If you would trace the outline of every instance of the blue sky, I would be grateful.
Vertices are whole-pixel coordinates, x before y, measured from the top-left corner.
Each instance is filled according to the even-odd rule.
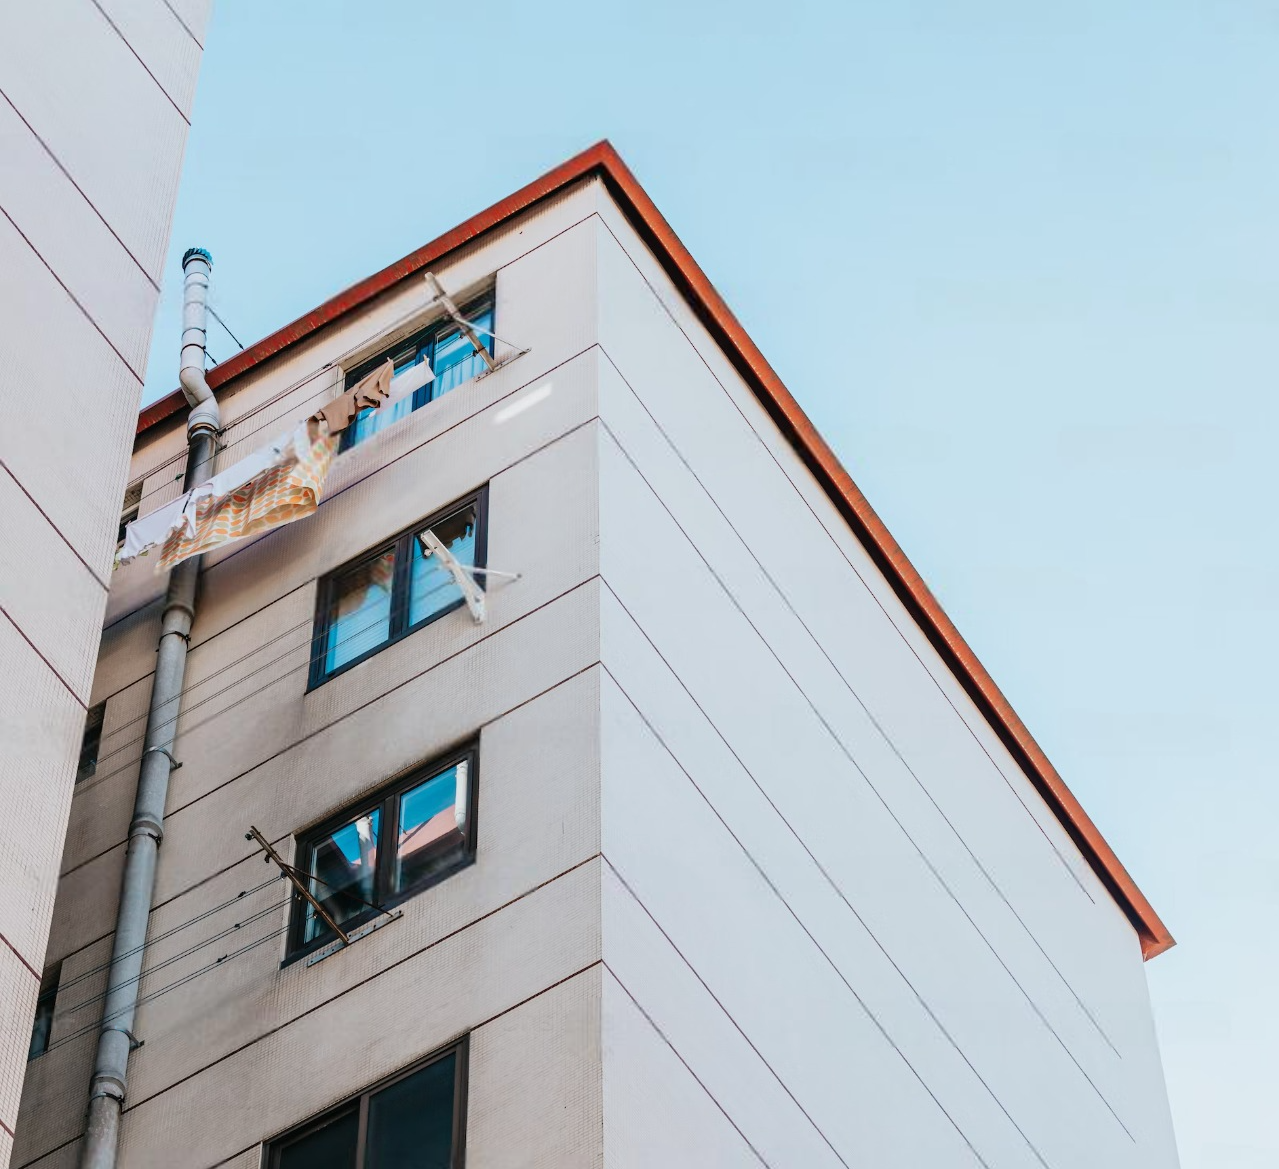
[[[214,304],[246,343],[480,210],[602,136],[612,140],[858,482],[1178,938],[1178,948],[1147,966],[1184,1169],[1268,1169],[1279,1160],[1279,1134],[1267,1119],[1279,1086],[1275,919],[1279,896],[1274,736],[1279,645],[1279,545],[1274,518],[1279,239],[1279,10],[1261,1],[1013,3],[616,3],[484,4],[215,0],[146,392],[149,401],[176,386],[178,257],[194,243],[214,253]],[[234,350],[215,330],[210,349],[220,358]]]

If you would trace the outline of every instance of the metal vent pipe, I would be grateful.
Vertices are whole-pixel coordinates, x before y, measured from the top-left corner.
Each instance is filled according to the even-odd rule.
[[[87,1122],[79,1162],[81,1169],[115,1169],[130,1053],[137,1044],[133,1030],[170,775],[177,762],[172,755],[184,678],[189,637],[193,622],[201,557],[193,556],[171,571],[163,613],[141,762],[129,835],[101,1025],[90,1089]],[[203,249],[191,249],[183,256],[184,296],[180,381],[191,407],[188,417],[188,457],[183,489],[188,490],[210,476],[220,422],[218,407],[204,374],[207,298],[211,258]]]

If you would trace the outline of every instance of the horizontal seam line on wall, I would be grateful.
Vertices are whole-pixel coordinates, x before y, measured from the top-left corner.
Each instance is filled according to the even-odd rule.
[[[0,603],[0,614],[2,614],[58,680],[73,698],[80,708],[87,711],[87,705],[78,695],[58,670],[3,606]]]
[[[109,583],[102,579],[79,551],[75,547],[45,510],[2,459],[0,457],[0,467],[13,481],[21,492],[36,509],[49,526],[59,537],[80,562],[93,579],[104,591],[109,593]]]
[[[0,932],[0,940],[9,948],[22,964],[33,976],[39,982],[42,977],[41,973],[31,964],[8,937]]]
[[[978,872],[1007,909],[1023,932],[1031,941],[1058,980],[1071,996],[1085,1017],[1113,1053],[1122,1058],[1117,1048],[1073,986],[1061,971],[1007,896],[964,837],[907,760],[903,752],[872,712],[809,626],[768,568],[759,558],[738,529],[722,508],[667,432],[662,426],[613,360],[610,354],[601,345],[601,352],[631,395],[649,419],[659,435],[679,463],[693,480],[732,534],[742,549],[754,564],[763,578],[793,617],[839,679],[843,686],[856,702],[880,737],[889,748],[919,790],[935,810],[972,862]],[[841,747],[846,755],[874,790],[874,786],[869,777],[852,756],[851,749],[843,746],[842,738],[819,712],[815,701],[809,700],[798,681],[781,661],[780,655],[771,650],[771,644],[746,613],[744,603],[736,601],[729,589],[726,580],[721,580],[691,537],[687,534],[669,506],[639,468],[638,463],[629,453],[619,437],[609,425],[606,419],[601,418],[601,425],[613,440],[662,506],[719,583],[726,594],[733,598],[735,605],[755,631],[761,642],[768,647],[796,688],[805,699],[816,716],[823,722],[831,736]],[[1040,825],[1040,834],[1045,835]],[[887,807],[887,801],[880,799]],[[1061,858],[1054,848],[1057,858]]]
[[[769,1163],[752,1143],[724,1107],[658,1025],[608,963],[606,959],[602,959],[600,963],[614,981],[627,996],[654,1032],[666,1045],[746,1145],[759,1162],[768,1169],[772,1169]]]
[[[99,0],[91,0],[92,4],[134,57],[182,119],[186,126],[190,127],[190,120],[178,105],[165,87],[155,75],[122,31],[102,6]]]
[[[633,458],[605,421],[601,418],[600,427],[616,446],[620,453],[701,561],[704,567],[785,675],[794,689],[804,700],[823,729],[858,774],[944,892],[969,924],[1020,993],[1040,1021],[1128,1137],[1135,1142],[1135,1138],[1116,1110],[1047,1018],[962,902],[910,832],[828,721],[820,712],[799,683],[746,612],[729,587],[710,563],[648,480]],[[602,577],[606,587],[647,638],[647,634],[609,582]],[[667,665],[675,677],[679,677],[652,641],[648,642]],[[729,747],[747,774],[752,774],[734,750]],[[833,887],[852,908],[836,883],[827,875]],[[716,728],[721,738],[728,745],[728,739]],[[816,857],[805,847],[816,863]],[[691,689],[684,687],[691,697]],[[824,876],[827,871],[820,866]],[[775,804],[774,809],[781,815]]]
[[[127,1114],[259,1043],[387,973],[447,942],[584,867],[600,859],[600,853],[596,852],[520,893],[501,904],[363,978],[215,1059],[146,1097],[125,1106],[121,1114]],[[566,977],[571,978],[597,964],[597,960]],[[548,987],[536,993],[543,993]]]
[[[197,46],[203,52],[204,46],[202,42],[198,39],[182,17],[173,6],[170,0],[162,0],[165,6]]]
[[[600,668],[602,664],[598,659],[587,664],[540,691],[517,702],[509,708],[494,715],[476,728],[481,732],[524,707],[594,669]],[[156,903],[150,910],[152,914],[197,890],[242,864],[258,858],[260,850],[244,855]],[[59,960],[63,962],[114,936],[114,931],[108,931],[66,952]],[[287,830],[281,834],[270,841],[275,846],[295,835],[293,831]],[[123,847],[128,841],[121,841],[90,860],[96,860]],[[243,778],[247,771],[235,779]]]
[[[794,920],[852,996],[867,1018],[902,1061],[980,1163],[987,1169],[990,1167],[955,1119],[942,1103],[925,1080],[921,1072],[916,1068],[890,1035],[886,1027],[853,986],[847,977],[808,928],[796,911],[782,895],[780,891],[759,862],[727,823],[723,816],[702,790],[667,743],[656,730],[634,700],[608,668],[605,664],[603,668],[620,692],[634,709],[646,728],[660,746],[670,757],[714,815],[737,846],[774,895]],[[847,900],[840,895],[842,899],[870,938],[885,956],[945,1036],[953,1046],[957,1046],[914,988],[886,952],[860,916]],[[774,812],[800,845],[818,870],[836,892],[839,892],[835,884],[795,830],[776,807],[754,778],[752,774],[739,759],[738,763],[752,780]],[[1042,1163],[1043,1159],[1010,1115],[974,1068],[969,1064],[970,1068],[1007,1117]],[[723,736],[714,723],[690,695],[691,700],[707,723],[722,740]],[[662,659],[664,664],[673,677],[683,685],[669,664]],[[625,610],[625,606],[618,597],[618,602],[627,613],[629,619],[634,623],[634,618]],[[642,628],[635,623],[643,635],[647,637]],[[612,592],[611,586],[605,581],[605,586]],[[682,959],[691,966],[676,947]],[[661,656],[654,646],[654,652]]]
[[[368,481],[387,468],[425,448],[431,443],[464,425],[482,416],[489,410],[541,379],[546,377],[597,348],[599,343],[593,343],[517,386],[507,393],[458,420],[437,433],[429,436],[394,458],[372,469],[365,475],[342,488],[338,493],[321,498],[317,511],[330,501],[339,497],[347,491]],[[521,456],[510,464],[492,473],[490,479],[508,470],[536,454],[590,422],[599,418],[597,414],[535,449]],[[202,578],[272,535],[266,532],[250,540],[225,557],[202,571]],[[158,596],[117,617],[104,626],[104,633],[115,625],[141,612],[158,601]],[[196,648],[226,630],[220,630],[191,648]],[[273,604],[274,600],[253,611],[254,615]],[[295,587],[303,587],[317,578],[311,578]],[[420,414],[421,410],[409,412],[408,419]],[[276,600],[282,599],[295,589],[291,589]],[[434,403],[427,403],[423,410]]]
[[[604,854],[601,859],[617,879],[627,894],[649,919],[671,949],[690,972],[773,1078],[799,1110],[801,1114],[842,1165],[849,1169],[848,1163],[815,1120],[730,1012],[652,913],[614,863]]]
[[[1095,900],[1073,868],[1048,836],[1046,831],[968,720],[946,691],[941,682],[933,673],[856,566],[848,556],[761,435],[752,424],[695,343],[623,244],[605,220],[604,226],[674,326],[681,334],[735,410],[742,418],[750,432],[779,470],[806,509],[810,512],[837,552],[862,583],[885,617],[947,703],[953,709],[980,749],[989,759],[1004,781],[1058,856],[1061,862],[1085,896],[1095,905]],[[1024,769],[1018,764],[1018,771],[1034,786],[1033,780],[1024,774]],[[982,715],[982,722],[990,729],[989,721]],[[853,538],[860,543],[854,531]],[[918,630],[918,623],[912,622]]]
[[[160,286],[120,237],[110,223],[81,187],[70,172],[4,91],[0,87],[0,96],[13,110],[48,156],[89,206],[102,223],[158,294],[160,290]]]
[[[387,690],[354,707],[313,731],[303,735],[256,763],[183,804],[179,804],[166,813],[166,820],[258,769],[274,761],[303,743],[321,734],[437,668],[465,654],[581,589],[600,579],[599,574],[595,573],[532,609],[428,666]],[[109,847],[59,874],[59,881],[127,843],[127,838],[116,841]]]
[[[84,305],[71,290],[61,277],[4,207],[0,205],[0,211],[27,245],[32,252],[46,268],[63,291],[94,329],[103,339],[138,383],[142,385],[144,380],[121,353],[115,344]]]

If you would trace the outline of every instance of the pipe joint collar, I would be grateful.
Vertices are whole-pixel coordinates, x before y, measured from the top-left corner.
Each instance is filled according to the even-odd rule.
[[[221,429],[220,411],[216,401],[212,396],[194,404],[188,415],[187,424],[187,430],[189,439],[203,433],[212,434],[218,433]]]
[[[162,842],[164,834],[161,824],[155,819],[148,816],[142,816],[134,819],[130,826],[129,833],[130,841],[138,837],[146,836],[152,838],[158,847]]]
[[[102,1097],[110,1099],[122,1104],[125,1097],[125,1085],[122,1080],[114,1076],[99,1073],[94,1076],[89,1097],[90,1103],[94,1098]]]

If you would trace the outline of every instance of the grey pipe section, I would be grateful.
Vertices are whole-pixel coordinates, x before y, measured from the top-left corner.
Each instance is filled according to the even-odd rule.
[[[172,753],[184,680],[189,638],[194,618],[201,556],[181,562],[171,571],[163,612],[141,764],[130,828],[102,1021],[91,1084],[86,1129],[80,1153],[80,1169],[116,1169],[122,1110],[127,1088],[128,1058],[134,1046],[133,1031],[148,924],[171,771],[175,766]],[[194,397],[188,421],[188,455],[184,491],[209,478],[216,449],[217,403],[210,397]],[[183,259],[189,287],[194,275],[206,289],[210,262],[207,253],[194,250]],[[187,319],[184,311],[183,375],[188,373]],[[203,382],[202,358],[199,381]]]

